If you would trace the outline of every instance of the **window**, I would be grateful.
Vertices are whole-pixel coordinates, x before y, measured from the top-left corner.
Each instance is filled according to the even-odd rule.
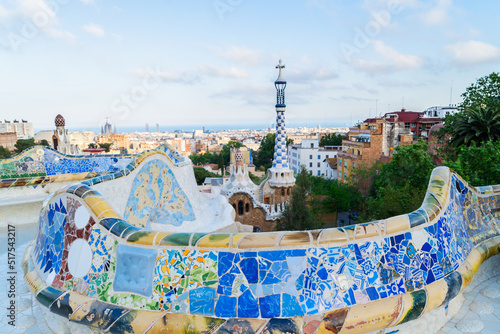
[[[410,129],[410,123],[405,123],[405,129]]]
[[[321,157],[322,156],[318,155],[318,159],[321,159]]]
[[[347,173],[344,173],[344,180],[348,179],[347,178]]]
[[[352,168],[355,168],[355,162],[352,163]]]
[[[281,189],[281,195],[284,196],[285,194],[285,193],[284,189]]]
[[[342,163],[342,159],[340,157],[338,160],[339,165],[343,164]]]
[[[244,211],[243,210],[244,206],[243,201],[240,200],[238,203],[238,215],[243,215]]]
[[[319,161],[317,164],[318,169],[320,166],[321,168],[321,165]]]
[[[248,212],[249,212],[249,203],[246,203],[245,206],[245,211]]]
[[[287,191],[287,195],[290,195],[290,189],[288,187]]]
[[[312,160],[313,158],[313,156],[311,155],[309,155],[309,159]]]
[[[310,146],[312,148],[314,148],[314,143],[311,143]],[[312,159],[312,156],[311,157]]]
[[[344,161],[344,167],[347,167],[348,165],[348,161],[346,161],[348,160]]]
[[[317,173],[318,176],[322,175],[320,174],[320,170],[318,170]]]
[[[310,162],[309,165],[309,167],[312,167],[312,162]]]
[[[357,155],[360,155],[361,154],[360,150],[357,150]]]
[[[329,158],[329,155],[326,155],[326,158]]]

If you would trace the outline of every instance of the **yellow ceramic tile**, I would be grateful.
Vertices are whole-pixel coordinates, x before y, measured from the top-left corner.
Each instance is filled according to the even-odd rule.
[[[499,253],[498,244],[496,240],[495,239],[491,239],[484,242],[484,246],[488,249],[488,258]]]
[[[310,238],[309,233],[301,231],[302,232],[286,232],[286,233],[282,238],[280,242],[280,246],[290,246],[305,245],[309,245],[311,242]]]
[[[386,233],[387,235],[403,231],[409,230],[410,228],[409,218],[408,215],[399,215],[401,216],[392,217],[387,219],[386,222]]]
[[[72,310],[75,310],[79,308],[79,306],[89,301],[91,298],[87,297],[89,296],[84,295],[71,291],[67,293],[69,294],[69,299],[68,303]]]
[[[197,244],[198,247],[214,247],[229,248],[230,234],[225,234],[213,233],[205,236],[200,239]]]
[[[476,273],[483,262],[483,259],[481,254],[476,248],[472,248],[472,249],[467,258],[466,259],[467,262],[471,265],[475,275],[475,273]]]
[[[158,233],[157,233],[154,241],[154,245],[158,245],[162,239],[164,237],[171,234],[171,232],[160,232]]]
[[[483,243],[475,247],[479,252],[481,255],[482,262],[484,262],[488,257],[488,249]]]
[[[347,236],[343,229],[339,228],[329,228],[331,229],[327,229],[323,230],[323,231],[319,237],[319,244],[339,243],[348,241],[348,240]]]
[[[241,233],[239,234],[233,234],[232,237],[232,248],[237,248],[238,242],[246,235],[248,234],[244,233]]]
[[[474,276],[474,272],[471,264],[466,260],[461,264],[457,270],[461,275],[462,277],[462,284],[461,291],[462,291],[469,285],[472,280]]]
[[[91,299],[82,304],[81,305],[78,309],[75,310],[69,319],[75,321],[79,322],[88,314],[91,309],[91,305],[94,301],[95,300]]]
[[[378,222],[372,222],[374,223],[366,224],[356,225],[355,235],[355,239],[357,240],[366,238],[375,237],[380,235],[380,229],[378,225]]]
[[[357,304],[353,305],[348,313],[341,331],[338,333],[343,334],[347,333],[354,334],[368,333],[374,331],[380,330],[388,327],[395,323],[399,317],[403,306],[402,296],[398,296],[390,297],[370,302],[366,304]]]
[[[24,276],[25,282],[26,282],[28,287],[32,293],[36,296],[37,292],[39,292],[39,291],[47,286],[45,282],[41,279],[36,271],[31,271]]]
[[[223,319],[211,318],[200,316],[196,316],[184,314],[176,314],[170,313],[165,315],[156,321],[151,328],[144,333],[152,334],[189,333],[211,333],[226,321]]]
[[[105,200],[94,205],[91,209],[95,216],[99,217],[99,216],[101,213],[112,209],[112,208]]]
[[[104,201],[102,197],[94,196],[89,196],[85,198],[84,201],[87,205],[90,208],[94,207],[97,204]]]
[[[144,310],[131,310],[126,314],[121,317],[109,327],[108,331],[112,333],[116,332],[127,333],[143,333],[147,331],[151,325],[155,323],[159,319],[163,317],[167,313],[163,312],[159,312]]]
[[[446,167],[442,166],[440,167],[436,167],[433,171],[431,175],[433,176],[435,175],[441,177],[443,180],[448,181],[450,178],[450,169]]]
[[[444,279],[440,279],[430,284],[425,286],[425,289],[427,293],[427,303],[425,308],[422,314],[424,314],[428,312],[441,306],[446,297],[448,289],[447,283]]]
[[[275,247],[279,233],[269,232],[267,233],[256,233],[248,234],[239,242],[238,248],[242,249],[251,248],[256,248]]]

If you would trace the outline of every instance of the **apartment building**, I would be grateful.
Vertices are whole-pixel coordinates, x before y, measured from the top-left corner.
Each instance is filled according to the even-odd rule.
[[[288,149],[289,155],[289,164],[294,173],[299,173],[302,164],[310,174],[316,176],[321,176],[326,174],[327,167],[327,163],[326,159],[332,158],[336,158],[339,151],[341,151],[342,146],[331,146],[319,147],[319,139],[303,139],[300,145],[289,145]]]

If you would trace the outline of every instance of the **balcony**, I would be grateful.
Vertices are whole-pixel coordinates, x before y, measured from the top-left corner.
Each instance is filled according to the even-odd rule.
[[[362,159],[362,157],[363,156],[350,153],[344,152],[339,152],[338,154],[338,158],[342,158],[359,159],[357,158]]]
[[[342,140],[342,144],[343,146],[361,148],[369,148],[370,146],[370,142],[364,142],[348,140]]]

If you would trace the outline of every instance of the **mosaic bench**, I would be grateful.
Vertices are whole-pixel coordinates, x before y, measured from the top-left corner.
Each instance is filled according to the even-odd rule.
[[[422,207],[412,213],[366,224],[313,231],[256,233],[214,233],[200,228],[191,232],[166,232],[138,225],[139,217],[121,215],[111,203],[114,199],[102,195],[98,188],[106,183],[107,176],[92,179],[59,190],[44,203],[37,237],[27,249],[23,260],[24,278],[39,303],[72,323],[86,325],[113,333],[257,333],[365,333],[391,327],[417,319],[427,312],[446,305],[468,285],[483,262],[499,252],[500,186],[471,187],[446,167],[438,167],[433,171]],[[133,163],[138,167],[146,165],[146,156],[138,157]],[[116,179],[130,172],[132,168],[128,168],[112,177]]]
[[[0,188],[5,188],[25,186],[30,186],[35,187],[58,182],[78,181],[112,173],[123,170],[130,162],[134,155],[120,154],[94,155],[65,155],[49,147],[39,146],[35,146],[27,149],[14,157],[6,159],[0,159]]]

